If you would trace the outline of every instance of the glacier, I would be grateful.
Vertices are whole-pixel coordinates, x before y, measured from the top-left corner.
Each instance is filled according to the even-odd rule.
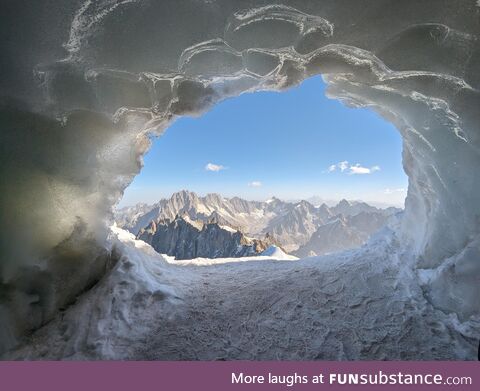
[[[142,166],[142,158],[153,141],[180,115],[200,115],[222,99],[260,90],[283,90],[321,73],[328,85],[327,95],[353,107],[369,107],[394,124],[403,138],[403,166],[410,180],[404,215],[394,231],[372,240],[362,249],[337,256],[283,263],[244,262],[233,268],[246,278],[244,293],[257,292],[257,299],[242,303],[242,313],[259,315],[245,324],[252,341],[267,340],[253,349],[238,328],[230,332],[236,347],[221,347],[224,334],[216,335],[205,322],[193,341],[190,358],[336,358],[475,359],[480,333],[480,172],[480,94],[479,9],[475,0],[431,0],[398,2],[391,0],[292,0],[279,2],[264,0],[233,1],[73,0],[65,2],[9,2],[0,16],[2,28],[0,72],[1,176],[0,353],[24,344],[10,355],[20,358],[184,358],[175,338],[159,357],[138,344],[157,331],[159,345],[174,319],[186,334],[188,324],[182,316],[194,307],[211,310],[204,317],[220,322],[219,308],[226,310],[238,304],[239,296],[232,293],[223,304],[185,293],[183,282],[193,271],[161,263],[161,274],[142,270],[155,266],[144,260],[141,250],[111,239],[112,208]],[[293,332],[295,311],[301,312],[304,335],[296,334],[296,347],[305,345],[302,355],[295,349],[274,350],[280,333],[271,322],[279,316],[287,332]],[[94,311],[90,326],[54,335],[51,326],[86,315],[84,311]],[[236,287],[223,265],[200,269],[216,281],[219,275]],[[329,313],[312,303],[330,295],[334,296]],[[321,335],[314,355],[307,346],[315,330]],[[339,311],[361,320],[353,331],[352,321],[335,316]],[[152,316],[160,316],[165,329],[151,327]],[[44,351],[33,346],[47,334],[53,343],[44,342]],[[114,299],[125,304],[117,312],[108,310]],[[255,267],[267,281],[247,277]],[[151,314],[137,309],[155,301]],[[120,338],[112,338],[116,326],[125,328]],[[119,352],[127,343],[136,351]],[[121,288],[122,280],[136,288]],[[289,291],[279,297],[286,282]],[[216,295],[212,285],[206,296]],[[368,289],[373,281],[377,291]]]

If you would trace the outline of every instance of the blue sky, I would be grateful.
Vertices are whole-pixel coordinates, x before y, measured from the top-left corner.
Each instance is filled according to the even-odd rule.
[[[238,196],[248,199],[263,200],[275,196],[285,200],[306,198],[316,195],[328,200],[353,199],[396,205],[403,205],[408,181],[401,164],[401,137],[394,127],[371,110],[348,108],[339,102],[325,97],[325,85],[321,77],[313,77],[299,86],[283,92],[261,92],[246,94],[223,101],[199,118],[180,117],[154,144],[144,160],[144,167],[125,193],[121,206],[142,202],[152,203],[181,189],[187,189],[202,194],[215,192],[228,196]]]

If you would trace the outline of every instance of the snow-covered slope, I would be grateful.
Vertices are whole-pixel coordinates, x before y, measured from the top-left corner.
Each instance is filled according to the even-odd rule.
[[[287,254],[279,247],[274,245],[272,245],[259,254],[261,255],[260,256],[268,257],[273,259],[282,260],[293,260],[298,259],[297,257]]]
[[[170,262],[146,244],[127,232],[114,228],[111,237],[112,244],[122,256],[118,263],[106,277],[48,324],[26,339],[24,345],[2,357],[8,359],[78,359],[241,360],[326,360],[476,359],[477,341],[472,323],[464,323],[433,308],[423,296],[403,255],[398,252],[398,242],[391,231],[386,231],[366,248],[338,255],[293,261],[272,261],[266,256],[252,258],[179,261]],[[267,251],[278,256],[278,248]]]
[[[286,254],[281,248],[273,245],[257,255],[237,257],[217,258],[204,258],[200,257],[186,260],[176,260],[174,257],[163,254],[161,254],[165,259],[168,262],[175,265],[181,265],[186,266],[190,265],[199,266],[204,266],[226,264],[231,264],[240,262],[263,261],[294,261],[299,259],[294,256]]]

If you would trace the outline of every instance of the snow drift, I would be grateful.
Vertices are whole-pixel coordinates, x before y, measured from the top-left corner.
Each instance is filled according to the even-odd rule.
[[[251,1],[197,1],[110,0],[90,1],[73,0],[65,3],[20,1],[7,3],[0,19],[3,30],[0,87],[1,169],[0,351],[10,348],[26,331],[35,329],[54,317],[57,310],[71,303],[76,296],[100,279],[119,257],[107,240],[112,208],[141,167],[143,154],[148,150],[151,136],[158,136],[179,115],[198,115],[223,98],[261,89],[282,90],[320,73],[329,84],[328,95],[353,106],[370,107],[396,125],[404,140],[403,163],[410,180],[405,215],[397,234],[412,273],[404,278],[422,277],[423,291],[411,293],[425,295],[430,304],[466,324],[479,317],[480,233],[480,117],[479,110],[480,61],[478,16],[480,11],[475,0],[439,0],[411,1],[375,0],[359,2],[331,0]]]
[[[276,259],[272,256],[259,256],[250,258],[196,259],[189,261],[175,261],[156,253],[152,248],[129,233],[114,227],[108,240],[123,255],[110,273],[66,311],[28,338],[28,343],[4,356],[8,359],[53,360],[63,359],[196,360],[255,360],[374,359],[471,359],[476,353],[476,341],[471,340],[472,329],[462,329],[462,334],[455,330],[461,326],[458,319],[433,308],[423,296],[419,287],[397,250],[395,234],[387,229],[365,248],[337,255],[300,260]],[[283,255],[273,249],[274,257]]]

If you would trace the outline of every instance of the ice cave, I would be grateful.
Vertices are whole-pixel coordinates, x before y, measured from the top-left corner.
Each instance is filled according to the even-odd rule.
[[[221,359],[304,360],[319,359],[413,359],[476,360],[480,330],[480,52],[480,6],[476,0],[282,0],[182,0],[83,0],[34,2],[23,0],[2,5],[0,77],[1,169],[0,352],[7,359],[163,359],[214,360]],[[328,96],[347,105],[371,108],[396,126],[403,139],[403,166],[410,180],[404,216],[358,250],[292,262],[239,263],[233,267],[172,267],[135,238],[111,228],[112,209],[140,169],[152,136],[160,136],[176,117],[202,114],[222,99],[257,90],[285,90],[318,73],[328,83]]]

